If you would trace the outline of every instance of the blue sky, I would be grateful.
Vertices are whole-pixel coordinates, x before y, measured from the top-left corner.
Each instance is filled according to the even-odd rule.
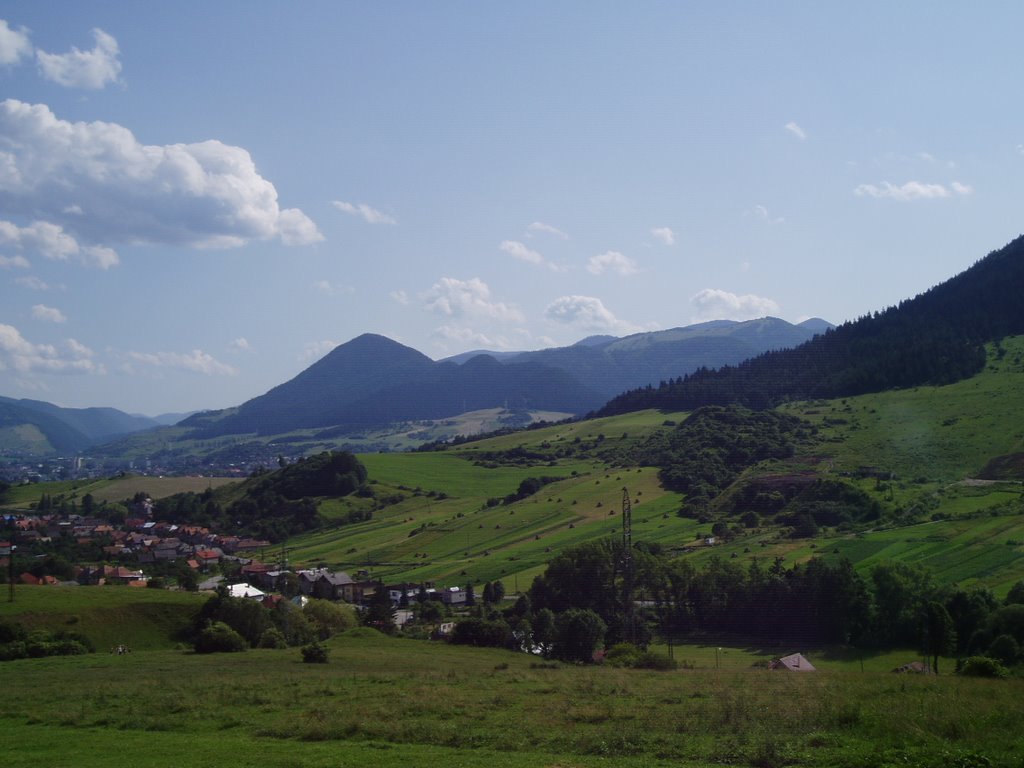
[[[571,343],[593,333],[623,334],[717,318],[852,319],[926,290],[1019,235],[1024,185],[1024,120],[1017,39],[1024,20],[1020,4],[884,3],[489,3],[13,2],[0,16],[0,394],[152,414],[236,405],[290,378],[336,345],[365,332],[381,333],[438,358],[470,349],[530,349]]]

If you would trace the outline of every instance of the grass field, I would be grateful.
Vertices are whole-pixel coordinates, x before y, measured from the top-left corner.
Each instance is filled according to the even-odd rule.
[[[118,765],[409,766],[439,761],[458,766],[767,766],[1012,766],[1024,755],[1019,723],[1024,711],[1024,683],[939,677],[908,677],[821,659],[821,673],[772,673],[746,664],[761,657],[751,651],[723,649],[719,658],[741,659],[740,665],[663,672],[551,665],[528,655],[387,638],[371,630],[356,630],[329,641],[331,660],[326,666],[300,664],[297,649],[211,656],[169,651],[24,660],[3,665],[6,695],[0,705],[0,764],[14,768],[43,765],[95,768]],[[708,649],[676,648],[677,655],[709,658]]]
[[[138,492],[145,492],[152,498],[157,499],[185,492],[201,493],[209,488],[217,488],[237,481],[233,478],[201,477],[197,476],[161,477],[133,475],[89,480],[78,480],[39,484],[18,485],[11,488],[0,508],[13,509],[27,509],[29,505],[38,502],[41,494],[46,493],[55,499],[75,500],[80,504],[85,494],[91,494],[96,501],[119,502],[132,497]]]
[[[180,641],[179,635],[189,625],[202,603],[208,597],[185,592],[112,586],[96,587],[17,586],[13,603],[8,600],[7,584],[3,586],[4,602],[0,603],[0,618],[15,620],[30,630],[39,629],[50,631],[71,630],[86,634],[100,651],[120,643],[126,643],[134,650],[152,650],[174,648]]]

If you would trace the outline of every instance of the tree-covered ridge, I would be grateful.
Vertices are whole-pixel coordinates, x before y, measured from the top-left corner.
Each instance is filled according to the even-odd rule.
[[[743,407],[708,406],[697,410],[673,430],[659,434],[633,447],[628,456],[629,463],[661,467],[660,478],[666,488],[686,494],[689,499],[701,498],[709,500],[729,486],[745,468],[763,460],[788,458],[794,454],[797,445],[808,443],[815,430],[810,424],[794,416],[772,411],[757,412]]]
[[[702,369],[659,386],[625,392],[605,405],[598,415],[608,415],[643,409],[690,410],[706,405],[736,403],[763,410],[791,400],[841,397],[928,384],[942,385],[954,382],[978,373],[985,363],[984,343],[1024,332],[1024,305],[1020,301],[1019,288],[1024,282],[1024,238],[1018,238],[999,251],[993,252],[966,271],[914,298],[835,328],[794,349],[766,353],[735,366],[727,366],[717,370]]]
[[[316,528],[322,524],[314,497],[343,497],[355,492],[367,482],[367,471],[353,454],[345,452],[325,452],[272,471],[258,473],[243,484],[241,497],[227,500],[228,489],[221,493],[211,490],[197,494],[192,492],[173,495],[157,501],[153,510],[159,518],[171,522],[199,524],[225,532],[252,536],[277,541]]]

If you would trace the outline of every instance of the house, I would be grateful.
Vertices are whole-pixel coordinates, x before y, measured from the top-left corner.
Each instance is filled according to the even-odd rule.
[[[321,572],[314,584],[313,589],[312,596],[321,599],[336,600],[345,599],[345,590],[354,583],[350,576],[344,572],[328,572]]]
[[[816,671],[815,667],[800,653],[794,653],[774,660],[770,662],[768,668],[772,670],[792,671],[805,672]]]
[[[465,589],[461,587],[453,586],[441,590],[439,594],[443,603],[447,605],[464,605],[467,599],[467,595]]]
[[[348,584],[344,584],[341,588],[342,599],[349,603],[358,604],[366,602],[369,598],[375,594],[379,586],[378,582],[369,580],[357,581],[359,582],[352,581]]]
[[[265,597],[265,593],[258,589],[248,584],[243,583],[228,586],[228,593],[230,597],[241,598],[247,598],[261,600]]]

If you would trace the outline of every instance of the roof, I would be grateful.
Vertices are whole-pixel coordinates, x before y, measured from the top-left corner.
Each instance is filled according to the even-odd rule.
[[[801,671],[805,672],[812,671],[816,671],[815,667],[800,653],[795,653],[773,660],[769,665],[769,669],[776,670]]]
[[[228,587],[228,592],[231,597],[250,598],[258,599],[264,597],[265,593],[258,589],[248,584],[236,584]]]

